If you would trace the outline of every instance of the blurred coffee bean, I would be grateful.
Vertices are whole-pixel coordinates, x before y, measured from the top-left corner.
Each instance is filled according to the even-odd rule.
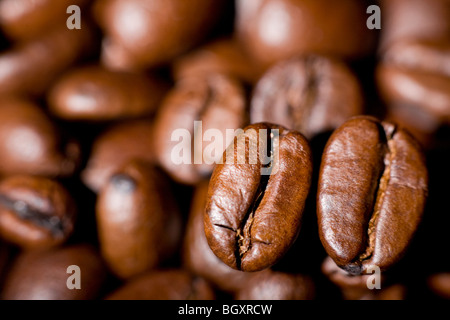
[[[96,250],[90,245],[80,244],[48,251],[40,252],[25,252],[20,254],[14,262],[7,276],[4,287],[1,293],[2,300],[87,300],[96,299],[106,278],[106,270]],[[69,266],[75,266],[79,268],[79,279],[75,279],[77,271],[68,272]],[[69,288],[77,284],[78,280],[80,285],[79,289]],[[70,280],[71,274],[74,278]]]
[[[296,239],[299,233],[306,200],[310,190],[312,173],[312,154],[307,140],[298,132],[267,123],[252,124],[245,128],[243,133],[236,138],[224,153],[222,163],[216,166],[210,181],[204,219],[205,234],[209,245],[215,255],[232,268],[244,271],[259,271],[273,266],[285,255]],[[269,163],[263,163],[263,151],[273,153]],[[227,153],[231,153],[233,161]],[[276,135],[273,130],[279,130]]]
[[[174,79],[180,79],[186,77],[199,76],[217,73],[224,74],[241,80],[249,84],[255,83],[260,76],[260,72],[252,60],[243,49],[239,42],[232,38],[221,38],[205,45],[192,52],[187,53],[174,61],[173,69]]]
[[[435,294],[441,298],[449,300],[450,298],[450,273],[446,272],[443,272],[439,273],[433,274],[427,278],[427,285],[430,290]]]
[[[442,126],[450,124],[450,41],[405,40],[396,42],[385,51],[381,62],[376,69],[376,78],[379,91],[381,97],[387,105],[388,113],[388,118],[404,126],[416,136],[425,148],[430,149],[435,142],[434,135]]]
[[[396,105],[411,105],[422,109],[441,122],[450,123],[450,41],[445,45],[438,44],[410,43],[404,43],[398,44],[386,53],[383,63],[378,66],[377,71],[377,81],[382,98],[389,104]]]
[[[251,278],[236,294],[234,299],[239,300],[312,300],[314,297],[314,285],[311,279],[303,275],[297,274],[291,274],[266,270]]]
[[[152,162],[155,160],[153,128],[152,122],[147,119],[141,119],[139,120],[127,121],[117,124],[111,126],[97,137],[95,139],[93,143],[91,152],[86,166],[81,173],[81,179],[93,192],[98,192],[108,181],[110,176],[118,169],[132,159],[140,159]]]
[[[317,199],[317,209],[320,238],[329,256],[333,258],[337,265],[352,274],[366,273],[367,269],[377,265],[383,272],[399,261],[407,249],[420,223],[422,216],[428,191],[428,174],[424,156],[417,142],[404,130],[390,123],[381,122],[372,117],[358,116],[347,121],[331,135],[323,153],[319,179]]]
[[[220,159],[228,141],[227,134],[233,140],[235,130],[243,127],[247,121],[246,105],[243,87],[241,83],[227,76],[218,74],[210,74],[203,76],[182,78],[177,82],[160,107],[155,124],[155,149],[160,165],[177,181],[184,184],[194,184],[205,178],[209,177],[214,167],[215,162]],[[209,137],[205,134],[209,131],[213,137]],[[198,127],[195,126],[195,121],[200,121]],[[216,132],[221,136],[214,136]],[[231,130],[231,135],[226,132]]]
[[[131,280],[105,298],[107,300],[211,300],[215,298],[214,292],[210,285],[202,278],[192,276],[188,272],[181,270],[165,270],[148,272]]]
[[[410,40],[432,40],[449,39],[450,35],[450,4],[448,0],[380,0],[380,4],[382,15],[382,26],[379,50],[383,51],[399,41]]]
[[[65,26],[68,17],[67,8],[71,5],[76,5],[82,8],[89,1],[83,0],[58,0],[60,1],[44,0],[37,1],[33,0],[0,0],[0,26],[5,33],[12,39],[18,39],[31,38],[48,31],[48,30],[57,25]]]
[[[12,176],[0,181],[0,231],[1,237],[15,244],[28,249],[41,249],[55,246],[64,243],[73,232],[76,216],[76,210],[74,201],[65,188],[59,183],[48,178],[29,176]]]
[[[96,66],[89,66],[72,70],[59,79],[51,90],[48,98],[50,111],[58,117],[68,120],[78,120],[99,121],[119,119],[150,115],[155,111],[167,88],[162,81],[142,74],[127,72],[112,71]]]
[[[247,281],[260,272],[252,272],[252,273],[236,270],[228,266],[219,259],[211,250],[207,242],[204,231],[204,226],[203,217],[206,204],[208,187],[208,181],[204,181],[197,186],[194,194],[188,221],[186,227],[186,231],[183,246],[183,260],[184,264],[191,272],[204,278],[218,288],[229,293],[233,293],[246,286]]]
[[[117,69],[141,69],[166,63],[180,54],[185,52],[204,39],[217,20],[226,2],[222,0],[211,1],[207,0],[190,0],[189,2],[177,0],[168,0],[164,1],[154,0],[98,0],[95,4],[94,11],[98,23],[104,31],[105,39],[103,43],[102,62],[109,67]]]
[[[42,110],[38,105],[26,100],[11,98],[0,99],[0,155],[0,174],[27,174],[49,176],[69,176],[74,172],[79,162],[80,156],[80,149],[78,143],[73,141],[66,142],[62,136],[61,132]]]
[[[236,28],[237,36],[242,44],[248,51],[252,57],[264,67],[300,54],[310,53],[323,54],[329,54],[347,58],[353,58],[367,55],[374,46],[375,33],[366,27],[366,7],[364,1],[352,0],[335,1],[331,0],[263,0],[259,1],[237,0]]]
[[[324,261],[321,268],[324,275],[335,285],[340,289],[343,300],[404,300],[406,297],[406,287],[400,284],[389,285],[385,285],[386,281],[386,275],[380,274],[380,279],[375,279],[376,274],[370,275],[352,275],[337,266],[331,257],[327,257]],[[380,285],[377,289],[376,285]]]
[[[386,50],[383,55],[383,61],[388,64],[398,65],[397,66],[424,72],[440,74],[440,75],[450,77],[450,38],[445,41],[429,41],[419,40],[397,41]]]
[[[93,40],[91,28],[86,24],[81,30],[68,30],[65,24],[54,28],[43,34],[24,42],[16,43],[9,49],[0,53],[0,95],[11,94],[30,94],[37,95],[42,94],[56,77],[73,64],[80,58],[89,52]]]
[[[267,71],[258,82],[254,90],[250,110],[250,123],[269,122],[281,125],[287,128],[299,131],[309,139],[321,133],[334,130],[351,117],[363,113],[363,101],[362,92],[357,79],[350,69],[343,63],[336,59],[314,55],[309,55],[291,59],[287,61],[280,62]]]
[[[119,170],[115,171],[106,185],[102,187],[99,193],[96,207],[96,211],[99,239],[102,255],[113,273],[122,278],[129,278],[153,268],[158,267],[164,259],[169,257],[176,251],[181,235],[181,217],[164,176],[153,167],[143,161],[132,161]]]

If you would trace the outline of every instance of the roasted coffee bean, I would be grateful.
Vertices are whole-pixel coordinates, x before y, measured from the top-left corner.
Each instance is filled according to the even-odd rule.
[[[113,172],[120,168],[132,159],[140,159],[152,162],[155,160],[154,148],[153,125],[149,120],[142,119],[140,120],[126,121],[112,126],[97,137],[94,141],[89,159],[87,165],[81,173],[81,179],[92,191],[97,192],[106,184]]]
[[[131,280],[105,298],[107,300],[211,300],[215,298],[214,291],[206,281],[201,278],[192,276],[187,272],[183,270],[177,270],[165,270],[148,272]]]
[[[79,162],[80,156],[80,151],[79,144],[74,141],[63,141],[60,130],[51,121],[38,105],[26,100],[9,98],[0,99],[0,155],[0,174],[27,174],[49,176],[69,176],[74,172]]]
[[[216,1],[204,0],[193,0],[188,2],[175,0],[162,1],[148,0],[106,0],[96,1],[95,11],[98,23],[102,28],[106,37],[103,44],[102,61],[111,68],[128,69],[144,68],[166,63],[178,55],[186,51],[195,45],[205,37],[217,19],[226,1],[220,0]]]
[[[253,61],[243,49],[239,42],[231,38],[223,38],[214,41],[203,46],[194,51],[182,56],[174,61],[173,70],[174,78],[179,79],[184,77],[199,76],[212,73],[216,73],[225,74],[243,81],[247,83],[252,84],[256,82],[260,75],[260,70],[255,66]]]
[[[39,95],[43,93],[57,76],[81,57],[89,52],[92,41],[91,29],[86,23],[81,30],[68,30],[64,22],[64,24],[28,41],[18,43],[9,50],[0,53],[0,91],[0,95],[11,94],[28,94]]]
[[[0,25],[2,29],[10,38],[17,39],[31,38],[49,30],[57,24],[65,25],[67,17],[67,8],[71,5],[76,5],[83,8],[87,1],[85,0],[59,0],[61,1],[43,0],[38,1],[30,0],[0,0]]]
[[[212,74],[207,76],[181,78],[165,99],[158,113],[155,125],[155,146],[156,154],[162,167],[178,182],[186,184],[194,184],[205,178],[209,177],[216,161],[220,159],[227,144],[228,131],[232,130],[230,141],[234,137],[233,133],[246,124],[246,106],[243,88],[240,83],[224,75]],[[220,136],[209,137],[209,143],[206,132],[219,133]],[[197,127],[195,121],[199,121]]]
[[[406,68],[431,73],[440,74],[444,76],[450,77],[450,40],[444,41],[407,40],[403,41],[398,41],[392,45],[383,53],[383,62],[396,65]]]
[[[398,284],[390,284],[386,285],[386,275],[380,274],[378,280],[376,274],[368,275],[352,275],[337,266],[335,262],[328,256],[324,261],[321,268],[324,275],[335,285],[340,289],[343,300],[404,300],[406,297],[406,289],[404,285]]]
[[[141,161],[134,161],[129,163],[112,175],[108,182],[100,191],[97,202],[96,211],[99,239],[102,255],[113,272],[121,278],[129,278],[153,268],[159,266],[163,259],[171,256],[177,247],[181,233],[181,218],[164,176],[146,163]]]
[[[276,62],[290,58],[299,54],[312,53],[334,55],[353,58],[368,54],[374,45],[374,35],[366,26],[366,8],[363,1],[347,0],[342,1],[318,0],[268,0],[256,1],[238,0],[236,25],[237,35],[242,44],[249,52],[262,66],[266,67]]]
[[[315,55],[309,55],[291,59],[277,64],[267,71],[258,82],[255,88],[250,109],[250,117],[251,123],[266,122],[272,122],[300,132],[308,138],[312,138],[318,134],[336,129],[349,118],[363,113],[363,101],[361,89],[357,79],[345,64],[336,59]]]
[[[392,45],[400,41],[409,40],[430,40],[449,39],[450,35],[450,5],[448,0],[381,0],[380,5],[383,18],[381,35],[379,49],[382,51],[388,48]]]
[[[450,300],[450,273],[448,272],[442,272],[440,273],[436,273],[429,276],[426,280],[428,288],[436,295],[444,299]]]
[[[100,257],[96,251],[91,245],[82,244],[67,247],[49,250],[51,251],[27,252],[21,253],[14,262],[7,276],[4,287],[1,292],[1,298],[4,300],[89,300],[98,298],[100,290],[106,279],[106,270]],[[69,267],[75,267],[70,270]]]
[[[267,270],[266,270],[251,278],[242,289],[238,291],[234,298],[237,300],[313,300],[315,293],[314,284],[310,278],[306,276],[298,274],[291,274]]]
[[[230,267],[244,271],[258,271],[274,265],[288,250],[298,235],[306,199],[311,185],[312,165],[311,152],[307,140],[299,133],[275,125],[262,123],[251,125],[245,128],[245,132],[235,138],[234,142],[224,152],[223,163],[216,166],[210,181],[206,209],[204,219],[205,232],[208,243],[214,253]],[[272,155],[264,160],[268,150]]]
[[[376,71],[376,76],[379,92],[381,97],[387,105],[387,119],[394,121],[408,129],[422,144],[427,149],[432,148],[435,143],[434,136],[441,128],[450,122],[450,96],[448,92],[450,88],[450,42],[417,40],[403,40],[395,42],[384,52],[382,60]]]
[[[438,122],[450,123],[450,42],[444,43],[410,42],[400,42],[387,51],[382,62],[377,69],[377,81],[380,93],[383,99],[390,105],[407,105],[413,108],[421,108]]]
[[[49,106],[52,113],[61,118],[69,120],[87,120],[96,121],[120,119],[150,115],[155,111],[166,90],[165,85],[160,81],[142,74],[127,72],[112,71],[96,66],[90,66],[76,69],[64,75],[56,84],[49,93]]]
[[[58,245],[66,241],[73,231],[76,217],[75,203],[65,188],[57,182],[44,177],[24,176],[20,175],[6,178],[0,182],[0,233],[3,238],[13,243],[25,248],[33,248],[37,249],[50,247]]]
[[[377,266],[382,270],[386,270],[398,261],[405,252],[421,220],[428,189],[428,176],[424,156],[415,140],[405,131],[390,123],[381,122],[374,118],[366,116],[361,116],[350,119],[334,132],[327,143],[323,154],[319,177],[317,207],[319,231],[320,238],[328,254],[338,266],[353,274],[365,273],[368,267]]]
[[[206,204],[208,187],[208,181],[203,181],[196,187],[186,228],[186,232],[183,245],[183,260],[185,267],[193,273],[204,278],[218,288],[229,293],[233,293],[246,286],[247,281],[259,272],[250,273],[236,270],[228,266],[219,259],[211,250],[206,239],[205,235],[203,217]]]

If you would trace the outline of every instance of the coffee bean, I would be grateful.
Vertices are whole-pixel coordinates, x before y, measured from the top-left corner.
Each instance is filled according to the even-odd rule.
[[[230,38],[222,38],[205,45],[192,52],[187,53],[174,61],[173,68],[174,79],[179,79],[186,77],[199,76],[217,73],[224,74],[241,80],[247,83],[252,84],[256,82],[260,75],[260,71],[236,39]]]
[[[97,299],[101,288],[104,284],[106,279],[106,269],[100,257],[92,245],[83,244],[79,244],[66,247],[53,249],[48,251],[30,252],[23,252],[16,259],[8,272],[4,287],[1,293],[2,300],[88,300]],[[75,266],[79,267],[78,275],[80,279],[74,279],[72,283],[69,278],[71,275],[68,271],[68,266]],[[79,288],[69,288],[68,283],[71,285],[79,284]],[[77,277],[77,275],[72,271],[72,276]]]
[[[353,274],[364,273],[369,267],[374,265],[385,271],[398,261],[405,252],[421,220],[427,194],[428,178],[424,157],[416,141],[405,131],[390,123],[380,122],[373,117],[362,116],[350,119],[332,134],[324,150],[320,172],[317,201],[319,232],[321,240],[327,252],[338,266]]]
[[[151,162],[155,162],[153,129],[153,123],[147,119],[138,119],[140,120],[125,121],[111,126],[103,132],[94,140],[90,155],[87,164],[81,173],[81,179],[92,191],[97,192],[106,184],[113,173],[132,159],[139,159]]]
[[[71,71],[62,77],[51,90],[48,98],[50,111],[59,117],[69,120],[80,120],[101,121],[119,119],[150,115],[155,111],[165,91],[164,83],[156,79],[137,73],[112,71],[96,66],[88,66]]]
[[[380,39],[379,50],[383,51],[395,43],[407,40],[427,40],[448,39],[450,35],[450,6],[447,0],[381,0],[380,5],[382,16],[382,30]]]
[[[184,78],[178,81],[165,99],[158,113],[155,125],[155,150],[161,166],[178,182],[186,184],[194,184],[205,178],[209,177],[216,161],[220,158],[227,144],[227,130],[235,130],[241,128],[246,123],[246,110],[245,99],[242,85],[237,81],[229,77],[218,74],[213,74],[206,76]],[[203,136],[209,129],[214,130],[222,135],[210,143]],[[173,158],[187,153],[187,157],[179,161]],[[184,149],[180,154],[173,151],[179,149],[180,143]],[[173,135],[178,132],[188,135],[188,137],[180,136]],[[195,121],[201,121],[201,127],[195,127]],[[215,150],[215,152],[206,152],[207,148]]]
[[[450,42],[446,43],[431,43],[419,42],[402,42],[398,43],[385,53],[383,63],[378,66],[377,71],[377,81],[381,95],[388,104],[393,105],[409,105],[413,107],[420,108],[441,122],[450,123]]]
[[[310,148],[305,138],[300,133],[278,126],[264,123],[251,125],[245,128],[245,132],[236,138],[224,154],[223,163],[216,166],[210,181],[207,204],[204,219],[206,239],[213,252],[230,267],[245,271],[258,271],[274,265],[287,251],[296,239],[300,229],[302,215],[311,183],[312,163]],[[267,164],[261,158],[269,149],[273,156]],[[269,131],[265,138],[263,129]],[[279,135],[274,135],[275,130],[279,130]],[[240,163],[240,159],[244,159],[246,163]],[[231,153],[233,161],[228,160]]]
[[[80,157],[80,148],[77,142],[63,138],[61,132],[42,110],[39,106],[32,102],[27,100],[11,98],[5,98],[0,100],[0,155],[0,173],[5,174],[27,174],[49,176],[67,176],[72,175],[79,163]]]
[[[158,267],[164,259],[170,257],[174,252],[178,245],[181,233],[181,218],[175,204],[164,176],[149,165],[141,161],[132,161],[114,173],[107,184],[101,189],[97,199],[96,211],[99,239],[102,255],[113,272],[121,278],[129,278],[153,268]]]
[[[172,269],[174,270],[167,270],[148,272],[135,278],[106,297],[105,300],[211,300],[215,297],[214,292],[210,285],[204,280],[198,277],[194,277],[184,270]]]
[[[76,217],[76,211],[74,201],[64,187],[57,182],[46,178],[30,176],[12,176],[0,181],[0,232],[3,238],[22,247],[31,249],[32,248],[38,249],[51,247],[61,244],[66,241],[73,231]]]
[[[265,0],[256,2],[244,0],[237,1],[236,32],[239,40],[254,59],[264,67],[268,67],[274,63],[305,53],[329,54],[344,57],[356,57],[368,54],[374,44],[374,35],[366,26],[366,8],[362,1],[346,0],[337,2],[326,0],[305,0],[301,1],[291,0]]]
[[[384,51],[383,58],[376,70],[376,78],[379,91],[381,97],[387,105],[387,117],[408,129],[422,144],[427,149],[431,149],[436,142],[433,136],[450,121],[450,97],[448,93],[450,86],[450,43],[444,41],[418,40],[401,40],[396,42]]]
[[[191,48],[204,38],[216,20],[225,2],[221,0],[212,2],[208,0],[193,0],[189,2],[170,0],[164,2],[149,0],[115,0],[111,1],[97,1],[94,8],[96,18],[106,37],[103,44],[102,59],[106,66],[116,69],[140,69],[166,63],[175,57]]]
[[[56,2],[49,0],[42,0],[37,2],[32,0],[2,0],[0,3],[0,25],[2,29],[9,37],[17,40],[28,39],[35,37],[49,30],[59,24],[65,25],[67,17],[66,10],[71,5],[76,5],[83,8],[88,1],[84,0],[61,0]]]
[[[428,288],[436,295],[441,298],[449,300],[450,298],[450,273],[446,272],[442,272],[440,273],[436,273],[429,276],[426,281],[427,283]]]
[[[255,87],[251,103],[250,114],[251,123],[264,122],[272,122],[300,132],[309,139],[321,133],[334,130],[349,118],[363,113],[363,101],[361,89],[357,79],[349,68],[342,62],[336,59],[315,55],[308,55],[281,62],[274,66],[264,74]]]
[[[310,278],[299,274],[291,274],[266,270],[251,278],[241,290],[237,292],[234,298],[237,300],[312,300],[314,297],[314,284]]]
[[[64,23],[55,28],[50,31],[24,42],[20,42],[9,50],[0,53],[0,90],[0,95],[25,94],[41,95],[60,74],[79,59],[91,51],[92,35],[92,31],[87,23],[81,30],[69,31]]]

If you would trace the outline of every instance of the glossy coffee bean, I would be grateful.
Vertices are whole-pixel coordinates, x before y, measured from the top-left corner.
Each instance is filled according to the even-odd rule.
[[[215,298],[214,292],[210,285],[202,278],[196,277],[181,269],[175,269],[173,270],[165,270],[148,272],[131,280],[105,298],[107,300],[211,300]]]
[[[88,2],[85,0],[62,0],[58,1],[44,0],[37,1],[31,0],[0,0],[0,25],[3,31],[12,39],[21,39],[34,37],[47,31],[57,25],[65,25],[68,17],[67,8],[72,5],[77,5],[84,9],[84,5]]]
[[[237,137],[224,154],[223,163],[216,166],[210,181],[204,220],[205,233],[209,245],[214,253],[230,267],[244,271],[258,271],[272,266],[285,254],[296,239],[299,232],[306,199],[310,189],[312,170],[311,152],[307,141],[300,133],[275,125],[262,123],[251,125],[245,128],[243,133]],[[266,164],[261,156],[269,149],[273,156]],[[280,131],[277,137],[275,129]],[[231,161],[230,153],[233,157]]]
[[[203,217],[207,199],[208,181],[204,181],[197,186],[194,194],[187,224],[183,246],[183,260],[185,267],[193,273],[207,280],[221,290],[229,293],[233,293],[241,289],[246,286],[247,281],[260,272],[253,272],[251,273],[233,269],[220,260],[211,250],[206,239],[205,235]]]
[[[104,121],[150,115],[155,111],[166,90],[165,85],[159,80],[137,73],[112,71],[96,66],[89,66],[76,69],[64,75],[51,90],[48,97],[50,111],[58,117],[69,120],[75,120]]]
[[[178,245],[181,233],[181,218],[164,176],[146,163],[139,161],[132,161],[114,173],[104,187],[100,190],[96,206],[96,213],[100,246],[102,255],[113,273],[122,278],[129,278],[153,268],[159,266],[164,259],[170,257],[174,252]]]
[[[41,252],[29,252],[21,253],[14,262],[8,274],[3,288],[1,292],[1,298],[4,300],[90,300],[98,298],[100,290],[105,281],[106,270],[102,261],[95,249],[91,245],[80,244],[67,247]],[[72,276],[76,276],[75,272],[67,268],[72,266],[78,267],[79,280],[69,279]],[[80,289],[72,288],[68,288],[79,283]]]
[[[155,124],[155,150],[160,164],[174,179],[181,183],[188,184],[194,184],[201,180],[210,176],[216,161],[220,158],[227,143],[227,130],[234,130],[244,127],[246,120],[246,108],[244,92],[241,83],[227,76],[218,74],[211,74],[206,76],[192,77],[180,79],[166,97],[159,110]],[[207,142],[206,134],[209,130],[216,130],[221,136]],[[195,121],[199,121],[200,125],[196,128]],[[177,151],[181,147],[185,151]],[[211,149],[216,152],[207,152]]]
[[[17,43],[10,49],[0,53],[0,91],[0,95],[11,94],[28,94],[39,95],[43,93],[55,79],[58,76],[67,68],[77,61],[81,57],[89,52],[92,41],[92,30],[87,24],[80,30],[68,30],[65,24],[51,29],[50,31],[24,42]]]
[[[276,62],[287,59],[297,55],[306,53],[329,54],[344,57],[355,57],[368,54],[373,46],[374,34],[366,26],[366,9],[364,2],[355,0],[336,1],[324,0],[270,0],[256,1],[238,0],[237,5],[236,28],[238,38],[249,52],[262,66],[267,67]]]
[[[127,121],[111,126],[95,138],[87,164],[81,174],[82,181],[94,192],[98,192],[108,181],[110,176],[118,169],[133,159],[141,159],[151,162],[155,161],[153,130],[153,125],[151,121],[144,119]]]
[[[173,68],[174,79],[180,79],[184,77],[200,76],[210,73],[216,73],[225,74],[251,84],[256,82],[260,75],[260,71],[245,51],[239,42],[232,38],[221,38],[205,45],[194,51],[180,57],[174,61]]]
[[[76,217],[76,211],[75,204],[68,192],[62,185],[55,181],[47,178],[28,176],[12,176],[0,181],[0,232],[2,237],[7,240],[24,248],[35,249],[47,248],[61,244],[66,241],[73,231]]]
[[[407,132],[390,123],[380,122],[373,117],[361,116],[350,119],[332,134],[323,153],[318,186],[317,207],[319,231],[320,238],[328,254],[338,266],[353,274],[365,273],[368,267],[375,265],[382,270],[386,270],[398,261],[405,252],[420,223],[428,190],[428,176],[424,156],[417,143]]]
[[[255,87],[251,103],[250,116],[251,123],[264,122],[272,122],[300,132],[308,138],[312,138],[318,134],[333,130],[338,127],[349,118],[363,113],[363,101],[361,89],[357,79],[350,69],[342,62],[336,59],[314,55],[308,55],[281,62],[275,65],[264,74]]]
[[[5,98],[0,100],[0,155],[0,173],[5,174],[27,174],[49,176],[69,176],[74,172],[79,162],[80,152],[78,143],[71,141],[66,142],[63,138],[61,132],[47,116],[39,106],[27,100]]]
[[[175,57],[191,48],[204,38],[214,24],[223,7],[224,1],[194,0],[188,2],[176,0],[161,1],[149,0],[112,0],[114,1],[97,1],[95,10],[97,21],[102,28],[106,37],[103,44],[102,60],[109,67],[119,69],[132,69],[149,67],[166,63]]]
[[[450,3],[446,0],[381,0],[380,5],[382,16],[382,29],[379,47],[382,51],[388,48],[392,45],[400,41],[408,40],[431,40],[448,39],[450,36]]]
[[[291,274],[269,270],[265,270],[252,278],[234,297],[237,300],[311,300],[314,298],[315,290],[312,280],[306,276],[298,274]]]

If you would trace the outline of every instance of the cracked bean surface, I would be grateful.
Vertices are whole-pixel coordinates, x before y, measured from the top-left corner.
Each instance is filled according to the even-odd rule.
[[[224,153],[223,163],[216,166],[210,181],[204,221],[206,238],[213,252],[225,263],[232,268],[244,271],[257,271],[270,267],[280,260],[296,239],[299,232],[306,198],[310,190],[312,166],[311,152],[307,140],[298,132],[274,125],[263,123],[247,126],[242,135],[237,136]],[[269,155],[266,159],[259,156],[265,152]],[[262,133],[265,128],[267,138]],[[244,164],[238,160],[245,159]]]

